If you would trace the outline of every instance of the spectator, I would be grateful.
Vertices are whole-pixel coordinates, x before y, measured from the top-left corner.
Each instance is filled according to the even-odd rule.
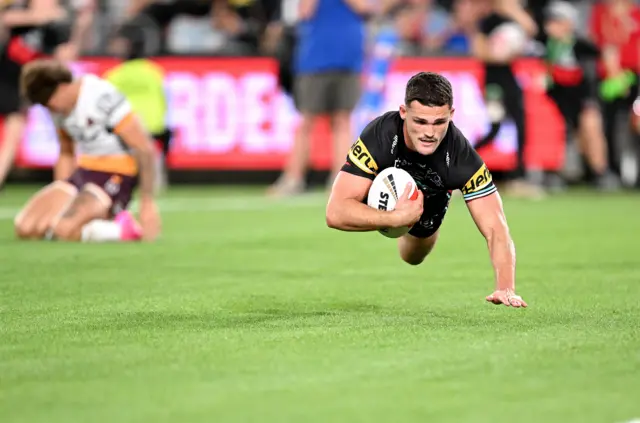
[[[0,45],[0,118],[4,118],[4,128],[0,145],[0,188],[2,187],[14,161],[17,150],[25,131],[27,106],[23,101],[19,92],[19,79],[22,67],[32,60],[52,55],[61,60],[74,60],[84,46],[87,36],[87,31],[91,25],[93,18],[94,6],[92,1],[77,2],[73,11],[76,16],[69,32],[69,11],[62,7],[57,0],[34,0],[26,4],[10,4],[0,10],[0,25],[7,29],[7,41]]]
[[[605,190],[613,190],[619,187],[617,178],[609,172],[606,149],[606,141],[604,137],[600,112],[594,88],[596,82],[589,79],[584,70],[587,61],[598,56],[600,52],[598,48],[577,35],[578,11],[569,2],[556,0],[549,5],[539,40],[544,43],[546,52],[545,57],[549,71],[547,89],[550,98],[555,102],[565,121],[568,130],[576,132],[579,148],[585,157],[595,178],[596,187]]]
[[[638,84],[636,75],[640,70],[640,58],[638,54],[640,38],[640,7],[631,0],[607,0],[595,5],[592,10],[590,26],[593,39],[602,51],[602,59],[598,64],[598,77],[603,84],[601,88],[605,134],[609,148],[609,165],[615,171],[621,174],[621,161],[620,142],[616,128],[617,115],[622,112],[635,118],[632,122],[638,122],[637,117],[633,113],[633,105],[638,96]],[[635,124],[635,133],[639,132],[640,128]]]
[[[532,18],[517,4],[517,0],[476,0],[480,16],[485,15],[479,24],[479,29],[473,37],[473,48],[474,56],[482,61],[485,67],[486,93],[494,102],[496,96],[500,98],[507,116],[513,120],[517,130],[517,161],[516,168],[510,176],[510,180],[505,191],[512,195],[526,197],[539,197],[543,194],[541,188],[529,182],[527,176],[524,158],[526,135],[526,124],[524,106],[524,95],[512,69],[513,62],[519,57],[518,53],[513,54],[508,51],[505,56],[502,49],[496,49],[492,42],[491,36],[494,30],[506,23],[516,23],[526,31],[528,36],[535,36],[538,29]]]
[[[291,154],[282,175],[268,191],[270,196],[286,196],[296,194],[304,190],[310,145],[310,138],[314,123],[319,116],[326,115],[330,116],[334,151],[331,179],[336,175],[344,163],[344,158],[352,141],[351,126],[351,115],[360,97],[360,75],[363,69],[364,55],[364,19],[370,12],[367,0],[301,0],[299,11],[299,36],[295,60],[294,100],[297,108],[302,116],[301,126],[297,132]]]
[[[184,16],[195,18],[209,18],[210,22],[208,35],[213,35],[214,30],[222,31],[235,49],[245,54],[257,54],[260,47],[260,42],[268,25],[276,19],[280,12],[280,0],[186,0],[156,1],[140,0],[133,3],[127,11],[130,23],[137,23],[147,26],[151,24],[161,28],[161,35],[167,30],[169,26],[176,18]],[[189,40],[192,44],[195,40]]]
[[[392,33],[396,36],[395,45],[394,54],[398,56],[419,56],[422,51],[424,23],[425,17],[425,9],[418,5],[407,2],[399,2],[390,9],[387,10],[383,18],[382,25],[376,32],[376,38],[381,35]]]
[[[471,53],[471,39],[477,27],[478,21],[478,4],[473,0],[455,0],[453,4],[452,13],[447,25],[443,31],[434,34],[427,39],[427,46],[429,50],[440,51],[451,54],[458,54],[462,55]]]

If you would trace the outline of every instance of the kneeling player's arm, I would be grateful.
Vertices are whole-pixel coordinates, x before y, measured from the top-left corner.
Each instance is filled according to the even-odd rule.
[[[346,231],[369,231],[396,226],[394,213],[375,209],[362,202],[367,196],[372,183],[371,179],[341,171],[336,178],[326,210],[326,217],[327,225],[331,228]]]
[[[75,157],[75,152],[73,142],[69,134],[65,131],[61,129],[58,129],[58,137],[60,148],[58,159],[54,169],[54,180],[65,180],[69,178],[74,171],[76,166]]]
[[[501,199],[497,191],[495,191],[488,195],[467,201],[467,205],[471,215],[478,228],[487,241],[489,251],[494,270],[497,290],[515,289],[515,264],[516,260],[515,247],[510,234],[503,208]]]
[[[134,113],[130,112],[116,127],[114,131],[135,153],[139,164],[141,199],[152,199],[155,185],[155,152],[153,142]]]

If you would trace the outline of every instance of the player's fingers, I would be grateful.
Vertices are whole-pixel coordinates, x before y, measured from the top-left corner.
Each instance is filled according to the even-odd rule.
[[[519,296],[514,296],[510,297],[510,302],[512,306],[517,307],[526,307],[524,300]]]
[[[399,201],[405,199],[403,200],[408,200],[411,192],[412,190],[412,183],[410,182],[409,181],[406,185],[404,190],[399,200]]]
[[[501,298],[498,296],[493,295],[489,296],[487,300],[493,304],[495,305],[499,305],[503,304],[503,302]]]

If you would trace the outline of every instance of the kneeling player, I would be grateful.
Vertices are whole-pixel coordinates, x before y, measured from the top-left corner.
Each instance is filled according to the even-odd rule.
[[[16,235],[23,239],[52,239],[90,242],[152,240],[159,234],[159,215],[153,198],[154,178],[154,148],[152,142],[132,113],[129,103],[110,83],[91,74],[75,80],[66,66],[54,61],[36,61],[25,66],[21,76],[21,89],[30,103],[44,105],[51,113],[59,135],[60,153],[55,169],[55,181],[34,195],[15,219]],[[138,165],[140,173],[141,196],[140,209],[141,227],[126,210],[138,178]]]
[[[488,170],[480,157],[457,127],[451,121],[454,113],[452,87],[448,80],[441,75],[422,72],[412,77],[406,86],[405,103],[398,112],[388,112],[370,122],[349,152],[346,163],[335,180],[326,211],[327,224],[333,228],[346,231],[372,231],[382,228],[412,225],[411,231],[399,239],[399,250],[402,260],[413,265],[420,264],[434,247],[438,236],[438,231],[449,205],[452,190],[461,189],[471,215],[480,231],[486,238],[496,277],[496,290],[485,299],[495,304],[519,307],[528,305],[515,292],[515,250],[504,214],[501,200]],[[372,181],[380,170],[396,166],[412,174],[422,194],[417,200],[411,201],[405,196],[399,200],[394,211],[382,211],[367,206],[366,200]]]

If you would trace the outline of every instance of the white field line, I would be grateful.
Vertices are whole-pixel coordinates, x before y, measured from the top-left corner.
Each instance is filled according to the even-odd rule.
[[[159,199],[158,203],[161,213],[204,212],[257,211],[271,209],[303,208],[308,207],[318,207],[325,203],[327,198],[323,192],[322,194],[309,194],[290,199],[278,200],[274,200],[258,196],[213,196],[210,198],[192,198],[194,197]],[[0,220],[7,220],[12,219],[16,216],[20,209],[19,207],[0,207]],[[138,204],[134,201],[131,205],[130,210],[137,211]]]

